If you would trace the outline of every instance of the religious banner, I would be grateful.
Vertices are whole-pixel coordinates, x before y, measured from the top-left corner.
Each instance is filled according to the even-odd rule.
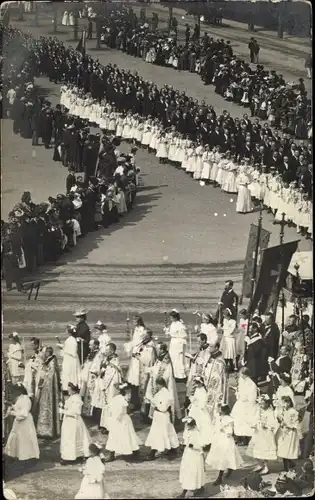
[[[244,267],[243,274],[242,291],[241,293],[242,297],[250,298],[251,294],[251,283],[254,265],[258,233],[258,226],[254,224],[251,224]],[[261,258],[261,252],[268,247],[271,232],[261,228],[259,245],[258,258],[257,276],[259,276],[259,269]]]
[[[252,314],[258,306],[260,314],[265,314],[270,311],[276,313],[279,295],[282,288],[285,284],[288,269],[292,256],[296,251],[298,246],[299,240],[298,240],[262,250],[262,258],[260,270],[256,288],[254,295],[249,307],[249,312]]]

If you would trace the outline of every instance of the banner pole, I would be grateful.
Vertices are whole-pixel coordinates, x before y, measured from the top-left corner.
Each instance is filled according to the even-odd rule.
[[[249,329],[251,316],[252,316],[251,309],[251,303],[253,299],[255,289],[255,285],[257,276],[258,260],[260,244],[261,233],[262,225],[262,218],[263,206],[262,201],[260,204],[257,230],[257,234],[255,250],[254,259],[253,269],[251,281],[250,304],[249,302],[248,320],[246,334],[248,336]]]
[[[285,299],[283,290],[282,288],[281,297],[281,332],[282,334],[284,330],[285,316],[285,310],[284,312],[285,304]],[[285,213],[282,213],[282,217],[280,231],[280,245],[283,245],[284,241],[284,233],[285,217]]]

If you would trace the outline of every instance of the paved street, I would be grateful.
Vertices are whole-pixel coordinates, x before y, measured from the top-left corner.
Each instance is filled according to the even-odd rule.
[[[72,313],[79,306],[85,306],[89,312],[88,321],[91,325],[99,319],[106,322],[109,333],[116,344],[124,367],[127,361],[122,346],[126,339],[126,318],[137,312],[142,314],[147,325],[152,328],[155,336],[163,340],[164,311],[176,306],[192,332],[195,324],[193,311],[197,309],[214,312],[226,278],[234,279],[236,292],[240,292],[243,266],[250,224],[257,222],[258,214],[240,215],[235,212],[236,198],[210,186],[202,187],[183,172],[169,165],[160,165],[154,156],[139,150],[136,161],[141,169],[142,187],[137,196],[134,208],[118,225],[87,236],[71,254],[65,254],[56,265],[43,267],[38,277],[43,280],[37,301],[27,301],[27,295],[3,291],[4,345],[6,350],[8,334],[16,330],[23,337],[28,357],[30,336],[39,336],[45,344],[55,346],[55,335],[63,339],[66,324],[73,320]],[[25,190],[31,191],[34,201],[40,202],[65,190],[66,169],[52,160],[53,149],[46,150],[41,146],[33,148],[31,142],[13,134],[11,121],[7,119],[2,121],[2,219],[6,218],[9,210]],[[41,461],[26,472],[15,466],[7,468],[7,484],[24,500],[57,500],[73,498],[79,487],[81,476],[76,467],[61,467],[55,463],[59,460],[59,443],[41,443]],[[109,495],[113,498],[168,498],[179,493],[179,458],[170,463],[163,461],[130,465],[120,460],[106,466]],[[242,109],[225,101],[215,94],[212,88],[204,88],[199,76],[150,65],[116,51],[94,50],[95,40],[88,42],[88,50],[104,64],[110,61],[121,67],[136,70],[145,77],[155,81],[159,86],[168,83],[196,98],[206,100],[218,110],[227,109],[234,116],[241,116]],[[287,58],[285,50],[279,59],[279,43],[269,40],[268,57],[272,66],[276,60],[282,65],[285,78],[294,78],[302,71],[298,56]],[[55,105],[59,100],[59,87],[42,78],[36,81],[42,91]],[[50,32],[51,19],[40,20],[41,28],[31,28],[32,23],[29,19],[20,24],[23,30],[31,29],[36,36],[46,35]],[[222,36],[229,37],[240,53],[245,53],[246,45],[244,32],[230,30]],[[270,215],[264,214],[263,227],[272,233],[270,245],[279,243],[279,226],[273,225]],[[217,472],[207,471],[206,497],[216,495],[220,490],[211,485]],[[237,472],[229,481],[237,483],[253,464],[245,457],[245,468]],[[285,241],[296,240],[298,236],[295,229],[285,228]],[[302,238],[299,250],[311,250],[312,243]],[[61,40],[71,44],[71,35],[62,28]],[[148,432],[147,428],[139,427],[139,435],[144,440]],[[196,341],[192,333],[191,350],[195,349]],[[127,152],[130,146],[123,144],[121,148]],[[273,464],[275,470],[279,470],[279,464]],[[182,401],[184,391],[179,387]]]

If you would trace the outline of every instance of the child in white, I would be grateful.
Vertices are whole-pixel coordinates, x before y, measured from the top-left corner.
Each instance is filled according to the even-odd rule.
[[[294,468],[294,462],[292,461],[297,459],[299,455],[300,447],[299,443],[301,438],[299,418],[297,410],[293,406],[293,402],[289,396],[284,396],[281,401],[282,405],[282,412],[278,414],[278,419],[280,426],[276,436],[277,448],[277,456],[283,459],[284,469],[285,471]]]
[[[109,421],[109,433],[106,448],[110,453],[109,458],[105,461],[113,461],[116,454],[125,455],[129,455],[136,459],[139,449],[139,445],[141,443],[136,433],[131,419],[127,412],[128,406],[131,398],[130,391],[128,384],[125,383],[118,386],[120,393],[113,398],[109,406],[109,412],[110,416]]]
[[[15,417],[12,428],[5,447],[4,454],[20,460],[38,459],[40,454],[38,444],[36,432],[32,415],[30,412],[31,410],[31,401],[24,386],[20,384],[16,387],[17,397],[14,405],[7,410],[7,416],[11,415]]]
[[[179,445],[178,438],[173,424],[171,421],[171,415],[170,410],[172,403],[171,393],[168,391],[166,383],[163,378],[157,378],[156,382],[157,392],[151,402],[151,409],[153,406],[153,417],[151,427],[145,445],[146,446],[151,448],[151,452],[148,459],[154,459],[156,456],[156,452],[163,452],[167,450],[170,454],[175,452]]]
[[[101,446],[97,444],[91,443],[89,447],[90,455],[86,462],[85,466],[82,468],[83,476],[79,491],[75,497],[76,500],[108,499],[110,498],[106,492],[104,476],[105,467],[101,459]]]
[[[253,434],[253,429],[252,425],[255,420],[255,416],[258,409],[257,401],[258,389],[255,383],[251,380],[248,368],[242,367],[239,373],[238,385],[236,395],[237,400],[234,405],[231,413],[234,423],[234,433],[239,439],[240,444],[248,444],[250,438]]]
[[[219,475],[213,484],[218,485],[222,483],[223,474],[226,469],[227,471],[226,477],[230,476],[232,471],[238,469],[243,462],[242,458],[238,450],[233,437],[233,420],[230,414],[230,410],[228,405],[222,405],[220,414],[217,419],[215,426],[215,432],[212,441],[211,448],[206,460],[207,465],[214,469],[219,471]]]
[[[268,474],[267,460],[277,460],[277,455],[275,435],[278,428],[278,424],[272,407],[270,398],[266,395],[262,395],[259,400],[259,410],[256,415],[256,420],[253,424],[254,432],[246,453],[247,455],[257,459],[263,461],[263,465],[259,467],[259,471],[262,467],[261,474]]]
[[[198,428],[200,441],[203,447],[209,446],[211,444],[212,432],[212,421],[207,405],[208,399],[208,395],[204,385],[204,381],[202,377],[194,377],[195,390],[193,394],[190,398],[191,403],[188,409],[188,413],[191,418],[195,420]]]
[[[180,468],[179,481],[183,489],[183,495],[187,492],[192,493],[204,487],[205,481],[204,467],[205,469],[203,450],[199,431],[197,427],[196,422],[193,418],[188,417],[182,420],[187,423],[186,424],[183,436],[183,440],[185,445],[185,449],[182,458]]]
[[[66,400],[64,408],[60,408],[59,412],[63,417],[61,429],[61,439],[60,443],[61,461],[62,464],[69,461],[76,461],[78,458],[89,457],[89,447],[91,440],[88,430],[81,416],[83,402],[79,394],[79,387],[69,382],[68,388],[69,398]]]

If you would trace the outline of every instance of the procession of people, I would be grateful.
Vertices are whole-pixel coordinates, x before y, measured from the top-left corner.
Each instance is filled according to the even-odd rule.
[[[68,324],[67,337],[62,343],[58,337],[56,347],[46,345],[37,338],[31,338],[32,357],[25,362],[24,348],[16,331],[12,336],[7,359],[9,377],[13,383],[14,404],[7,409],[7,416],[12,415],[16,417],[6,445],[6,454],[20,460],[39,458],[37,436],[43,439],[60,438],[60,464],[78,463],[88,459],[95,450],[89,431],[90,426],[98,426],[100,433],[99,445],[103,463],[110,462],[118,457],[138,463],[144,460],[156,460],[165,455],[170,461],[179,456],[181,442],[185,447],[178,478],[186,495],[202,490],[206,481],[205,467],[219,471],[214,486],[224,482],[224,470],[230,476],[234,470],[241,468],[247,455],[257,460],[256,470],[264,476],[272,469],[271,461],[282,459],[284,472],[295,470],[297,460],[310,455],[309,432],[312,415],[309,402],[313,396],[312,362],[305,345],[304,331],[296,318],[291,318],[280,336],[270,315],[262,318],[256,316],[249,322],[245,337],[243,321],[238,312],[238,297],[233,288],[233,282],[227,279],[227,285],[219,302],[217,314],[197,314],[195,328],[188,328],[177,310],[170,311],[166,325],[161,327],[160,338],[155,338],[141,316],[135,314],[129,342],[121,346],[129,358],[129,366],[123,365],[119,359],[123,354],[113,341],[104,321],[99,319],[91,329],[88,320],[88,311],[82,309],[75,311],[76,324]],[[141,441],[137,434],[133,417],[140,412],[142,425],[149,427],[146,441]],[[29,426],[29,441],[20,447],[19,441],[25,437],[17,431],[27,417],[24,426]],[[184,396],[179,391],[179,384],[185,384],[186,392]],[[252,351],[250,347],[260,341],[260,349]],[[306,402],[296,409],[296,401],[300,398]],[[198,346],[196,352],[189,352],[188,345]],[[295,362],[300,353],[304,353],[302,363]],[[182,440],[178,434],[184,427],[184,434]],[[245,446],[244,453],[240,454],[239,446]],[[211,325],[206,334],[202,333],[207,325]],[[150,450],[144,456],[143,445]],[[233,311],[224,308],[228,302]],[[225,312],[221,326],[220,315]]]
[[[256,461],[257,490],[250,475],[242,485],[244,496],[253,491],[265,496],[261,477],[273,471],[274,461],[281,461],[283,473],[277,480],[276,495],[281,495],[281,486],[303,494],[309,491],[314,474],[311,460],[298,472],[297,463],[314,455],[313,416],[313,331],[307,315],[291,315],[281,332],[272,313],[248,315],[247,309],[239,310],[239,299],[232,280],[227,279],[216,311],[195,311],[195,326],[176,309],[169,311],[159,332],[153,332],[141,314],[135,314],[128,341],[121,346],[107,327],[106,318],[100,318],[91,328],[87,309],[74,310],[74,319],[57,338],[55,347],[34,336],[26,347],[18,332],[12,332],[6,356],[6,384],[10,389],[10,402],[6,401],[6,456],[18,461],[39,460],[41,453],[41,440],[58,440],[61,465],[80,464],[83,478],[75,498],[109,498],[110,487],[105,480],[106,464],[120,458],[141,466],[141,462],[182,457],[177,476],[185,498],[203,493],[209,472],[216,471],[214,486],[222,485],[250,458]],[[225,193],[237,195],[236,211],[245,214],[259,204],[274,215],[274,221],[296,226],[297,232],[312,238],[312,144],[297,145],[292,138],[308,139],[310,118],[305,88],[287,85],[281,76],[258,65],[255,71],[234,56],[229,43],[195,35],[192,42],[187,31],[185,47],[126,21],[124,12],[115,12],[108,21],[114,46],[132,56],[142,57],[148,62],[200,73],[206,84],[215,83],[217,93],[250,109],[252,121],[246,112],[241,119],[233,119],[226,110],[219,116],[212,107],[197,101],[167,85],[161,89],[138,75],[109,64],[105,66],[54,38],[35,38],[11,27],[3,29],[4,45],[12,43],[26,56],[21,68],[17,61],[2,61],[7,117],[12,119],[13,132],[31,140],[35,149],[40,140],[52,153],[52,161],[60,162],[68,172],[64,194],[49,198],[49,203],[35,204],[28,190],[10,212],[8,222],[1,222],[3,267],[7,290],[12,290],[13,282],[22,293],[25,272],[32,274],[41,265],[72,249],[82,237],[118,222],[132,207],[139,184],[136,151],[141,147],[158,158],[160,163],[167,163],[184,171],[203,186],[209,184]],[[60,103],[54,109],[50,102],[37,96],[34,78],[47,75],[51,81],[61,83]],[[130,144],[129,155],[122,154],[119,149],[122,140]],[[147,431],[145,440],[139,434],[138,419]],[[62,24],[74,24],[66,11]],[[93,427],[99,430],[98,441],[91,437]],[[96,134],[90,133],[93,126],[101,130]],[[268,121],[262,127],[259,118]]]

